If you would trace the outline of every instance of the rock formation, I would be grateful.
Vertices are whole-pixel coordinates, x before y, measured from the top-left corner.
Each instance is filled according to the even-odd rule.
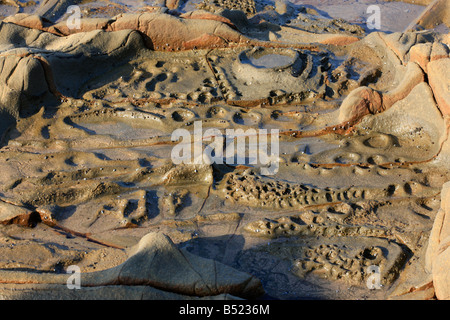
[[[450,171],[449,116],[449,35],[432,29],[403,32],[366,32],[363,27],[342,20],[326,18],[311,8],[279,1],[261,10],[258,1],[202,1],[200,10],[190,10],[191,1],[165,1],[133,10],[121,4],[88,8],[76,29],[67,24],[69,4],[87,8],[87,1],[42,1],[26,10],[19,6],[0,22],[0,297],[11,299],[128,299],[256,299],[263,296],[280,299],[319,298],[329,299],[390,298],[448,299],[448,204]],[[82,290],[69,290],[67,268],[79,266]],[[278,170],[267,175],[269,152]],[[447,2],[437,1],[432,6],[442,6],[447,13]]]

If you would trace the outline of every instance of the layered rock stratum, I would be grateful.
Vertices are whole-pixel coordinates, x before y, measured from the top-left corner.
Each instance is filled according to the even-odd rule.
[[[324,16],[313,7],[280,1],[269,4],[263,1],[162,1],[134,7],[108,2],[47,1],[37,2],[2,1],[0,31],[0,297],[4,299],[228,299],[449,299],[448,182],[450,174],[449,34],[441,31],[449,23],[447,1],[425,1],[424,12],[403,31],[387,32],[368,30],[362,24]],[[231,129],[251,132],[278,129],[277,171],[268,174],[246,154],[243,162],[214,162],[174,163],[172,152],[177,143],[171,136],[178,128],[193,134],[198,125],[222,134]],[[80,268],[81,290],[70,290],[68,269],[72,266]],[[69,5],[81,7],[80,25],[74,28]],[[212,139],[208,134],[199,141],[203,149],[209,147]]]

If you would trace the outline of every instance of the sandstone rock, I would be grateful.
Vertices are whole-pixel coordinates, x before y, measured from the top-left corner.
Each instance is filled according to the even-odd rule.
[[[436,42],[432,43],[420,43],[413,46],[410,51],[410,58],[409,62],[414,62],[418,64],[426,73],[427,71],[427,66],[429,62],[441,59],[448,58],[449,56],[449,51],[446,45],[440,42]]]
[[[97,59],[119,57],[131,48],[134,52],[143,47],[142,37],[135,31],[125,30],[113,33],[100,30],[75,34],[65,37],[60,37],[53,34],[36,29],[32,29],[11,23],[1,22],[0,39],[2,44],[1,49],[4,53],[0,58],[0,136],[21,116],[26,116],[38,111],[33,103],[39,99],[51,98],[60,100],[64,95],[72,94],[78,90],[74,83],[78,82],[80,78],[88,76],[87,69],[91,72],[95,69],[96,63],[85,64],[79,63],[83,59],[87,60],[94,55]],[[76,65],[79,73],[73,72],[67,73],[70,64]],[[60,92],[56,82],[65,88],[69,88],[72,92]],[[33,48],[39,48],[39,55],[33,52]],[[27,18],[17,20],[21,22],[30,20]]]
[[[213,219],[207,214],[226,203],[235,188],[223,177],[227,189],[208,188],[228,171],[244,170],[246,166],[225,167],[169,165],[159,155],[158,147],[170,147],[167,135],[175,128],[192,124],[191,120],[205,120],[207,126],[238,127],[270,124],[283,129],[283,135],[298,127],[305,137],[333,134],[342,149],[319,150],[320,154],[306,145],[289,159],[289,153],[282,159],[285,164],[305,162],[301,174],[314,181],[317,173],[321,182],[345,185],[356,177],[349,174],[366,175],[359,180],[384,179],[363,193],[339,193],[339,201],[349,195],[352,213],[340,214],[323,209],[326,214],[311,216],[311,223],[359,223],[364,233],[368,222],[376,224],[375,232],[383,234],[378,225],[397,231],[388,219],[379,221],[371,207],[373,201],[399,193],[414,199],[428,197],[427,187],[414,183],[400,184],[396,173],[417,159],[417,170],[406,175],[428,182],[425,162],[441,150],[437,138],[446,128],[422,69],[439,78],[434,84],[435,95],[447,102],[446,69],[429,67],[448,59],[448,48],[436,42],[437,35],[426,43],[419,43],[430,33],[408,33],[383,37],[376,34],[359,46],[352,58],[346,59],[345,74],[334,77],[333,68],[359,44],[348,45],[360,39],[343,33],[319,34],[277,26],[268,22],[251,23],[237,14],[218,15],[197,11],[182,15],[157,13],[123,14],[113,18],[81,19],[81,30],[70,29],[65,22],[53,24],[42,17],[22,14],[0,23],[1,66],[0,91],[5,101],[3,112],[16,119],[26,106],[22,101],[61,91],[62,104],[35,103],[43,112],[18,122],[5,138],[10,143],[1,154],[5,197],[27,203],[27,208],[0,203],[3,222],[28,225],[36,214],[31,208],[35,207],[38,214],[53,215],[45,206],[53,203],[77,208],[72,215],[69,207],[62,209],[59,225],[69,230],[79,230],[80,239],[70,241],[79,248],[86,244],[85,240],[112,238],[123,246],[128,246],[146,228],[167,231],[176,243],[193,240],[194,234],[187,226],[200,231],[207,246],[217,241],[221,245],[208,257],[218,257],[222,252],[222,242],[228,244],[222,262],[231,264],[241,249],[236,236],[244,213],[224,228],[225,219],[208,220],[205,229],[199,229],[200,219]],[[261,283],[253,277],[210,259],[203,259],[184,249],[179,250],[167,236],[152,233],[143,238],[127,261],[108,260],[101,272],[82,274],[82,285],[87,288],[85,297],[154,297],[169,298],[235,296],[253,298],[263,292]],[[264,79],[276,87],[266,93],[259,84],[241,81],[239,72],[233,77],[231,63],[239,58],[239,52],[255,44],[277,53],[271,46],[296,48],[300,57],[297,74],[276,70],[283,82],[269,76]],[[27,281],[27,296],[36,288],[63,293],[68,275],[18,269],[0,271],[0,281],[13,286]],[[313,110],[334,110],[342,96],[358,85],[357,77],[365,79],[362,87],[350,93],[341,106],[340,121],[356,121],[367,115],[378,127],[329,126],[335,119],[335,112],[312,113],[295,109],[301,101],[319,102]],[[190,192],[180,216],[170,217],[160,210],[158,197],[179,188]],[[292,210],[301,206],[287,201],[292,189],[277,187],[269,195],[282,200],[276,210]],[[297,184],[305,193],[305,203],[328,203],[334,194],[317,191]],[[437,290],[446,296],[438,286],[445,282],[446,257],[443,251],[433,264]],[[137,229],[112,229],[117,221],[135,216],[135,211],[148,221]],[[416,235],[423,231],[401,228],[398,237],[417,257]],[[236,195],[234,206],[262,208],[266,204],[249,197],[243,201]],[[418,220],[429,231],[428,201]],[[408,227],[416,224],[401,219],[409,213],[389,206]],[[134,130],[134,125],[152,130],[151,139]],[[176,53],[153,52],[147,49],[170,51],[207,48],[199,51]],[[282,79],[290,76],[303,86],[298,90]],[[251,185],[238,195],[261,194]],[[276,284],[282,290],[292,290],[276,278],[267,287]],[[337,236],[340,229],[327,225],[322,230]],[[244,210],[246,220],[264,211]],[[178,108],[186,108],[193,116],[179,117]],[[238,264],[242,270],[257,270],[261,261],[258,256],[254,269]],[[435,290],[427,287],[421,297],[430,298]],[[166,0],[166,6],[176,8],[181,1]],[[44,154],[50,150],[55,159],[43,162]],[[130,188],[139,189],[139,195],[130,195]],[[260,185],[269,190],[271,181]],[[288,177],[292,172],[284,171],[282,178]],[[120,122],[131,129],[113,125]],[[125,193],[127,200],[115,199]],[[250,169],[240,179],[250,177]],[[227,237],[215,239],[225,231]],[[156,150],[147,153],[149,144]],[[246,39],[238,30],[253,38]],[[200,92],[209,99],[198,98]],[[385,165],[396,162],[393,169]],[[214,104],[207,112],[206,104]],[[279,7],[279,14],[288,9]],[[247,94],[253,91],[261,96]]]
[[[422,43],[434,42],[436,37],[432,31],[425,31],[421,32],[404,32],[406,33],[397,32],[387,35],[383,34],[379,34],[383,40],[387,48],[393,51],[398,59],[404,64],[406,65],[407,58],[408,54],[414,45]]]
[[[27,102],[44,95],[49,92],[49,88],[47,82],[46,72],[43,65],[40,60],[35,57],[29,55],[26,52],[21,55],[10,55],[0,57],[0,113],[4,115],[0,119],[0,135],[11,125],[14,123],[14,119],[17,119],[22,113],[27,112],[30,107],[30,113],[35,111],[32,107],[28,106]]]
[[[433,265],[433,282],[435,289],[436,297],[441,300],[450,300],[450,272],[449,274],[450,266],[450,255],[449,238],[446,241],[446,249],[442,248],[440,254],[439,252]]]
[[[226,24],[235,29],[236,29],[236,27],[230,19],[221,15],[215,14],[205,11],[197,10],[199,11],[193,11],[183,14],[180,15],[181,18],[188,19],[196,19],[213,20],[225,23]]]
[[[442,41],[441,39],[442,43],[443,43],[448,47],[450,47],[450,34],[445,34],[443,35],[442,36]]]
[[[179,0],[167,0],[165,1],[165,5],[168,9],[173,10],[179,9],[178,8],[179,6],[181,1]]]
[[[243,298],[257,298],[263,294],[264,290],[260,281],[249,274],[242,272],[216,261],[197,256],[185,250],[179,250],[169,238],[161,233],[149,233],[141,239],[137,245],[130,250],[130,257],[123,263],[115,267],[101,271],[81,274],[81,286],[88,288],[102,288],[107,286],[150,287],[159,292],[159,297],[164,299],[164,292],[169,296],[181,298],[185,296],[206,297],[212,297],[227,294]],[[7,283],[33,283],[37,285],[61,285],[66,283],[67,275],[57,274],[32,273],[5,270],[0,272],[0,276]],[[115,299],[122,299],[126,297],[116,295]]]
[[[318,42],[325,45],[329,45],[344,46],[349,45],[356,42],[360,40],[358,37],[347,35],[330,35],[326,34],[328,35],[316,35],[317,38],[318,36]]]
[[[194,49],[208,47],[225,47],[228,43],[222,38],[213,34],[204,34],[196,38],[186,41],[183,45],[184,49]]]
[[[111,19],[103,18],[91,18],[81,19],[79,29],[75,28],[69,28],[65,20],[53,25],[39,17],[30,15],[21,15],[9,17],[6,21],[30,28],[35,28],[59,35],[68,35],[87,32],[95,30],[116,31],[125,30],[134,30],[139,31],[144,38],[147,47],[154,50],[163,51],[173,51],[186,49],[186,43],[197,39],[196,48],[207,48],[215,46],[225,46],[229,42],[239,43],[242,39],[242,35],[237,31],[229,19],[221,16],[203,12],[192,12],[179,17],[172,15],[159,12],[150,12],[142,14],[122,14]],[[221,44],[217,43],[217,38],[221,38]]]
[[[33,212],[23,207],[14,205],[0,200],[0,223],[3,224],[12,224],[12,223],[21,225],[28,226],[32,223],[32,214]]]
[[[154,13],[147,13],[140,15],[130,14],[118,16],[115,21],[110,24],[106,30],[111,31],[130,29],[140,31],[146,39],[147,47],[156,50],[167,50],[171,51],[185,49],[186,43],[195,39],[200,39],[206,35],[212,35],[214,39],[221,38],[224,46],[227,42],[234,42],[239,43],[241,39],[240,33],[233,29],[227,24],[221,21],[206,19],[184,19],[166,14]],[[199,48],[211,47],[210,37],[205,37],[203,42],[199,41],[197,44]]]
[[[287,15],[292,14],[293,10],[293,9],[288,1],[282,0],[276,0],[275,3],[275,10],[278,14],[283,15]]]
[[[374,116],[365,117],[361,122],[361,126],[369,126],[375,130],[389,134],[406,137],[410,136],[410,132],[414,130],[426,130],[432,142],[430,148],[430,154],[439,154],[441,142],[447,138],[445,123],[437,106],[431,89],[426,82],[422,82],[414,88],[406,98],[397,102],[390,108],[381,113]],[[396,125],[400,122],[405,125],[400,126]],[[443,184],[440,181],[439,185]]]
[[[448,181],[443,187],[441,193],[441,206],[435,219],[429,241],[426,257],[426,267],[428,271],[432,273],[434,286],[437,299],[450,299],[450,227],[450,184]]]
[[[406,69],[402,77],[402,79],[399,83],[394,89],[387,92],[383,94],[383,109],[385,110],[389,108],[396,102],[405,98],[411,91],[414,87],[425,80],[425,76],[422,70],[419,65],[413,62],[409,62],[406,67]]]
[[[431,285],[420,288],[415,290],[411,292],[396,296],[389,298],[392,300],[430,300],[435,299],[435,292],[434,288],[431,283]]]
[[[151,233],[142,238],[135,248],[135,253],[120,267],[119,281],[128,284],[148,284],[168,291],[199,296],[217,295],[223,293],[229,293],[238,296],[250,298],[259,296],[263,292],[261,284],[257,279],[248,274],[240,272],[213,260],[202,258],[185,251],[178,250],[169,238],[159,233]]]
[[[387,47],[394,52],[399,59],[404,63],[404,59],[405,55],[412,47],[416,42],[416,38],[415,34],[407,33],[401,33],[397,32],[388,35],[380,34],[383,39]]]
[[[278,39],[277,35],[273,32],[269,32],[269,40],[273,42],[278,41]]]
[[[13,23],[18,25],[27,26],[25,27],[41,30],[45,30],[50,24],[51,26],[51,22],[46,19],[39,16],[25,13],[18,13],[18,14],[6,17],[3,21],[4,22]]]
[[[40,7],[34,12],[38,15],[50,20],[56,21],[60,16],[64,14],[69,6],[78,4],[82,0],[45,0],[40,2]]]
[[[433,61],[441,59],[448,58],[449,56],[449,48],[444,44],[440,42],[434,42],[432,48],[432,50],[430,56],[430,60]]]
[[[2,21],[6,22],[11,23],[29,28],[40,30],[63,36],[81,32],[86,32],[94,30],[99,30],[104,29],[111,20],[107,18],[84,18],[80,20],[80,28],[70,28],[65,20],[64,21],[54,24],[50,21],[40,16],[32,14],[20,13],[12,16],[9,16]]]
[[[410,51],[410,62],[414,62],[418,64],[426,73],[427,71],[427,64],[429,63],[432,49],[432,44],[430,43],[421,43],[413,46]]]
[[[349,121],[351,122],[360,119],[364,116],[371,113],[373,114],[381,111],[382,105],[382,99],[380,94],[376,91],[370,88],[366,87],[361,87],[354,90],[345,98],[340,108],[339,120],[342,122]]]
[[[346,98],[341,105],[339,119],[341,122],[350,121],[356,121],[368,114],[376,114],[384,111],[388,109],[397,102],[407,97],[413,88],[425,80],[424,74],[416,62],[410,62],[407,65],[403,75],[403,78],[400,82],[394,89],[387,92],[377,92],[377,91],[367,87],[360,87],[352,91]]]
[[[441,111],[445,115],[450,115],[450,84],[447,77],[450,73],[450,58],[432,61],[428,65],[428,75],[429,83],[433,91],[436,100]]]
[[[166,185],[191,184],[207,184],[209,185],[213,183],[213,173],[211,165],[204,165],[202,164],[198,165],[192,164],[179,164],[165,173],[161,180],[162,183]],[[201,155],[201,160],[203,160],[203,155]]]
[[[102,30],[106,28],[111,19],[105,18],[86,18],[80,20],[80,29],[69,27],[66,21],[61,22],[54,25],[49,26],[44,30],[55,34],[64,36],[73,34],[78,33],[82,30],[82,32],[89,32],[95,30]],[[23,26],[23,21],[22,24]]]
[[[435,0],[429,3],[427,7],[420,16],[411,23],[405,30],[408,31],[415,30],[419,26],[420,28],[431,29],[443,23],[450,27],[450,6],[448,0]]]

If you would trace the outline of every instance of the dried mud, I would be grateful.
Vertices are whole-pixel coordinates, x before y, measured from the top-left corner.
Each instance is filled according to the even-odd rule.
[[[67,29],[65,9],[70,1],[52,1],[58,5],[37,4],[16,8],[8,2],[2,2],[2,10],[10,14],[0,22],[0,296],[5,299],[33,299],[34,298],[124,299],[143,296],[150,299],[226,298],[302,299],[397,299],[423,288],[429,289],[431,275],[424,268],[424,256],[434,219],[440,205],[441,186],[450,179],[449,111],[448,90],[449,35],[433,29],[413,32],[366,32],[359,24],[322,16],[312,7],[278,2],[268,9],[263,1],[146,1],[146,6],[126,6],[111,1],[84,2],[81,30]],[[176,143],[170,136],[178,128],[193,131],[195,123],[201,122],[203,129],[279,129],[279,168],[275,175],[262,175],[261,168],[247,158],[245,164],[173,164],[170,154]],[[148,278],[142,280],[138,266],[129,270],[124,267],[154,258],[140,240],[149,234],[165,234],[170,239],[156,237],[152,241],[168,250],[169,254],[155,265],[162,267],[181,255],[193,260],[193,271],[187,267],[167,266],[175,277],[149,269]],[[89,289],[69,293],[65,287],[66,270],[71,265],[79,266],[87,280]],[[190,291],[190,279],[204,272],[201,277],[207,290],[212,273],[226,284],[212,284],[217,290]],[[381,290],[371,290],[366,286],[373,265],[380,267]],[[204,10],[187,12],[191,7]]]

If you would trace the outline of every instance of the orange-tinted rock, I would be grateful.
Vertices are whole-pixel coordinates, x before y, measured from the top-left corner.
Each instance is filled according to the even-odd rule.
[[[85,18],[80,20],[80,28],[72,28],[68,26],[67,21],[65,21],[55,24],[53,24],[48,20],[39,16],[30,14],[21,13],[11,16],[9,16],[3,20],[6,22],[11,23],[33,29],[36,29],[44,31],[63,36],[81,32],[86,32],[94,30],[104,29],[108,23],[112,19],[104,18]]]
[[[345,98],[340,108],[339,120],[342,122],[349,121],[351,122],[360,119],[364,116],[368,114],[374,114],[382,111],[382,99],[380,94],[376,91],[370,88],[366,87],[361,87],[354,90]]]
[[[352,91],[349,95],[343,102],[341,106],[339,119],[341,122],[357,120],[368,114],[375,114],[390,108],[396,102],[405,98],[411,91],[414,87],[425,80],[424,74],[419,66],[414,62],[410,62],[407,66],[402,80],[400,82],[394,89],[388,92],[379,92],[367,87],[361,87]]]
[[[46,31],[49,32],[60,35],[68,35],[77,33],[82,32],[89,32],[89,31],[105,29],[111,20],[107,18],[86,18],[80,20],[80,28],[69,27],[66,21],[61,22],[47,28]]]
[[[430,56],[430,61],[433,61],[441,59],[448,58],[449,56],[449,51],[448,47],[444,44],[439,42],[434,42],[432,48]]]
[[[223,16],[218,15],[210,13],[211,12],[201,11],[193,11],[180,15],[181,18],[188,19],[194,19],[213,20],[225,23],[226,24],[235,29],[236,29],[236,27],[232,22],[231,20]]]
[[[425,76],[422,70],[419,65],[414,62],[410,62],[406,67],[405,74],[404,72],[403,78],[396,88],[386,93],[383,93],[383,108],[386,109],[390,108],[394,103],[405,98],[411,91],[414,87],[420,83],[425,81]]]
[[[173,10],[178,9],[178,8],[180,4],[180,0],[166,0],[165,4],[168,9]]]
[[[360,40],[358,37],[345,35],[333,35],[335,36],[328,37],[323,40],[320,40],[319,43],[329,45],[336,45],[340,46],[349,45]]]
[[[441,206],[435,219],[429,241],[426,257],[426,266],[428,271],[432,273],[433,279],[433,283],[435,290],[437,299],[450,299],[450,227],[450,184],[448,181],[443,187],[441,193]]]
[[[229,42],[239,43],[244,38],[236,29],[231,21],[225,17],[203,12],[195,12],[179,17],[173,15],[156,12],[148,12],[141,14],[123,14],[111,19],[105,18],[93,18],[81,19],[80,28],[72,28],[68,26],[66,20],[52,26],[49,22],[37,16],[29,15],[16,15],[9,18],[5,21],[23,26],[37,29],[63,36],[96,30],[114,31],[125,30],[138,30],[143,36],[147,47],[154,50],[167,51],[176,51],[195,47],[200,48],[208,48],[216,46],[227,46]]]
[[[419,43],[413,46],[410,50],[410,62],[414,62],[418,64],[426,73],[427,71],[427,66],[430,61],[435,61],[440,59],[444,59],[449,57],[449,51],[448,47],[444,44],[440,42],[436,42],[432,43],[428,42],[429,43]]]
[[[51,25],[51,22],[39,16],[30,14],[22,13],[18,13],[18,14],[11,16],[6,17],[3,21],[4,22],[12,23],[33,29],[44,30],[50,25]]]
[[[429,63],[432,49],[432,44],[430,43],[421,43],[413,46],[410,51],[410,62],[414,62],[418,64],[426,73],[427,70],[427,64]]]
[[[13,205],[6,202],[0,201],[0,223],[5,225],[12,224],[16,224],[24,226],[30,226],[33,214],[33,211],[20,206]]]
[[[218,36],[211,34],[204,34],[199,37],[186,42],[183,45],[184,49],[206,48],[211,47],[223,47],[227,45],[226,41],[222,38]]]
[[[107,31],[114,31],[128,29],[132,29],[140,31],[144,36],[148,47],[155,50],[164,50],[171,51],[185,49],[185,44],[193,40],[197,41],[197,48],[210,48],[211,39],[216,39],[212,42],[217,43],[217,38],[223,38],[222,46],[229,42],[240,42],[242,37],[240,33],[221,21],[200,19],[184,19],[165,14],[153,13],[147,13],[142,15],[128,14],[120,16],[108,26]],[[204,35],[209,34],[214,37]]]
[[[448,0],[435,0],[431,2],[418,18],[413,21],[406,29],[406,31],[415,30],[417,26],[419,26],[425,29],[432,29],[439,25],[443,23],[450,27],[450,4]]]
[[[437,256],[433,266],[433,283],[435,287],[436,297],[441,300],[450,300],[450,271],[449,273],[450,267],[450,245],[447,240],[447,248],[442,250]]]
[[[401,62],[402,64],[406,64],[405,61],[405,55],[409,52],[413,45],[417,42],[417,38],[416,34],[412,33],[404,33],[397,32],[390,34],[386,35],[381,33],[380,36],[383,40],[386,47],[392,51]]]
[[[428,77],[429,83],[432,89],[437,103],[441,111],[445,115],[450,115],[450,84],[448,80],[448,76],[450,73],[450,58],[445,58],[447,59],[442,59],[433,61],[428,64]]]
[[[392,300],[430,300],[435,299],[435,291],[433,286],[431,282],[430,285],[425,286],[425,288],[420,288],[411,292],[389,298]]]

